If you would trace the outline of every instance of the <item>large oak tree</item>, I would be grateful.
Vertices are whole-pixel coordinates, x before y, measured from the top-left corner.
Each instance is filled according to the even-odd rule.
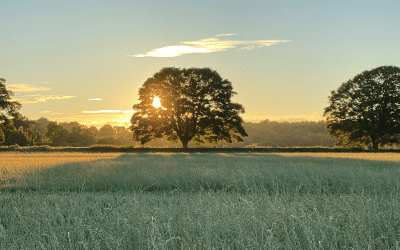
[[[162,138],[174,142],[181,141],[184,148],[187,148],[188,143],[191,141],[196,145],[207,143],[215,144],[223,140],[230,143],[234,140],[237,141],[243,141],[243,137],[248,135],[242,125],[243,121],[239,114],[244,112],[243,106],[231,101],[232,96],[236,94],[233,89],[231,82],[222,78],[217,72],[208,68],[194,68],[184,69],[170,67],[162,69],[146,80],[143,85],[139,90],[139,102],[133,106],[135,112],[131,119],[131,129],[133,133],[133,141],[139,141],[143,144],[157,138]],[[153,105],[155,100],[159,100],[161,106]]]
[[[400,127],[400,68],[393,66],[383,66],[371,70],[362,72],[341,85],[336,91],[332,91],[329,100],[330,105],[325,108],[324,115],[326,117],[326,127],[331,137],[339,141],[338,145],[345,146],[340,144],[365,145],[372,144],[373,149],[377,149],[379,145],[394,144],[399,143]]]

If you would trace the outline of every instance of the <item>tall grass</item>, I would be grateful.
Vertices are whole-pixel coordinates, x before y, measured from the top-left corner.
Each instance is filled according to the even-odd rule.
[[[400,210],[399,197],[400,163],[393,161],[377,161],[343,158],[280,155],[272,154],[117,154],[104,159],[95,158],[89,161],[55,163],[38,168],[30,167],[11,176],[3,173],[3,186],[0,190],[0,249],[218,249],[400,249]]]

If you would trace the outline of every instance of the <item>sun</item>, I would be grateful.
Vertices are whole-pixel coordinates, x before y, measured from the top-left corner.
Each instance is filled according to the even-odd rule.
[[[160,98],[156,97],[154,97],[153,101],[153,105],[156,109],[157,108],[161,107]]]

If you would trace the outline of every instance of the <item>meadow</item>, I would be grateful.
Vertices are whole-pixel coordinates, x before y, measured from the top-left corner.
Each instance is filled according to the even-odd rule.
[[[0,249],[400,249],[400,154],[392,153],[219,153],[37,153],[1,152],[0,157]]]

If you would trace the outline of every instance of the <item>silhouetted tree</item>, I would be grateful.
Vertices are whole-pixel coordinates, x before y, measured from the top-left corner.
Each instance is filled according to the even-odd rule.
[[[208,68],[194,68],[184,69],[169,67],[171,68],[164,68],[146,80],[142,87],[139,90],[139,97],[140,103],[133,106],[135,112],[131,119],[131,129],[133,133],[133,141],[139,141],[143,144],[157,138],[164,138],[172,142],[181,141],[185,149],[191,140],[196,145],[200,145],[207,142],[214,144],[223,140],[231,143],[232,140],[239,141],[243,141],[243,137],[248,135],[242,125],[243,121],[239,114],[244,112],[244,108],[239,104],[231,102],[232,95],[236,94],[233,90],[232,84],[227,80],[222,79],[218,73]],[[155,97],[158,97],[162,106],[157,109],[153,104]]]
[[[13,130],[14,128],[13,124],[11,120],[12,118],[17,116],[19,115],[18,111],[21,107],[20,103],[16,101],[11,101],[11,97],[14,93],[11,91],[7,90],[6,85],[5,86],[6,81],[4,78],[0,78],[0,131],[5,132],[5,130]],[[3,143],[4,139],[3,137],[3,142],[0,138],[0,144],[2,141]]]
[[[373,149],[377,149],[379,145],[391,144],[399,142],[400,126],[400,68],[392,66],[383,66],[371,70],[362,72],[341,85],[336,91],[332,91],[329,100],[330,105],[325,108],[324,115],[326,117],[326,127],[331,137],[337,139],[343,146],[343,142],[347,141],[363,145],[372,144]]]

